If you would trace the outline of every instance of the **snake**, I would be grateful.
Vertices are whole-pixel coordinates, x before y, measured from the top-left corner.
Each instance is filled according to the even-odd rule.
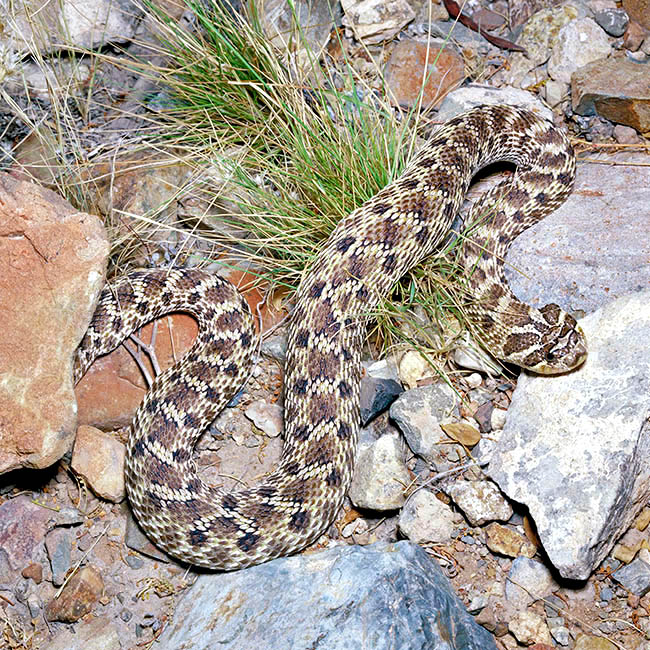
[[[198,474],[192,451],[198,439],[246,379],[258,347],[253,318],[245,300],[229,282],[218,275],[194,268],[153,269],[133,271],[106,284],[76,355],[73,374],[78,382],[96,357],[108,353],[145,323],[170,312],[187,312],[197,320],[200,332],[183,358],[155,378],[133,418],[126,447],[125,482],[131,508],[142,529],[158,547],[184,563],[221,571],[235,570],[297,552],[314,543],[336,519],[352,479],[360,422],[361,351],[367,324],[380,300],[385,299],[402,276],[438,248],[449,233],[475,172],[497,161],[513,163],[514,171],[475,201],[466,219],[475,225],[459,253],[473,297],[469,310],[491,353],[499,359],[541,374],[563,373],[579,367],[587,355],[586,339],[574,317],[553,303],[539,309],[523,303],[511,292],[504,274],[504,258],[512,239],[560,206],[571,192],[575,175],[575,157],[566,134],[546,119],[521,108],[505,105],[478,106],[437,127],[398,177],[338,223],[301,278],[287,328],[287,350],[284,374],[284,442],[278,465],[256,485],[227,490],[207,484]]]

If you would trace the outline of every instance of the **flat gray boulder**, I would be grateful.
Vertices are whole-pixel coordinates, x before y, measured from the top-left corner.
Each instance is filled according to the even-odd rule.
[[[552,563],[565,578],[584,580],[599,564],[650,497],[650,289],[615,300],[580,321],[588,340],[589,356],[582,369],[563,376],[534,376],[522,373],[508,412],[506,424],[492,457],[487,473],[510,498],[527,506],[536,524],[540,539]]]
[[[650,238],[649,234],[650,178],[647,155],[630,153],[608,156],[599,163],[579,162],[577,170],[575,189],[566,202],[556,211],[522,234],[513,242],[506,257],[506,275],[513,291],[523,301],[539,306],[553,302],[572,312],[589,313],[621,296],[650,288]],[[590,159],[597,160],[598,155],[590,155]]]
[[[497,650],[492,636],[474,621],[435,562],[419,547],[409,542],[380,542],[367,546],[338,546],[322,552],[280,559],[237,572],[201,576],[180,601],[176,609],[173,622],[162,634],[157,645],[162,650],[190,650],[260,648],[289,648],[296,650],[319,648],[334,650],[369,648],[376,650],[418,649],[437,650]]]

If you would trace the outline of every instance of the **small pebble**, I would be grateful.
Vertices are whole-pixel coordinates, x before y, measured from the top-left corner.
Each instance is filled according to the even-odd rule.
[[[482,376],[478,373],[472,373],[466,377],[465,381],[470,388],[478,388],[482,383]]]

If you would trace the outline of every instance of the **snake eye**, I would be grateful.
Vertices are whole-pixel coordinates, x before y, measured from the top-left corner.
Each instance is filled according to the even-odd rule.
[[[555,358],[555,354],[551,351],[548,351],[545,357],[546,361],[554,361],[556,357]]]

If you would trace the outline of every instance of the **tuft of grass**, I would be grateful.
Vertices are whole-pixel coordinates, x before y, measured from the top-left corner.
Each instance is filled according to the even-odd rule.
[[[196,30],[188,31],[148,2],[147,9],[155,15],[160,45],[157,53],[165,53],[167,65],[146,70],[146,64],[138,64],[143,73],[157,76],[162,85],[165,108],[161,115],[162,142],[196,166],[199,181],[192,187],[213,203],[226,194],[236,208],[218,217],[236,230],[237,235],[208,233],[229,251],[228,262],[254,268],[261,282],[293,291],[316,252],[341,219],[397,177],[416,149],[419,135],[429,126],[426,114],[417,109],[405,113],[392,105],[388,89],[373,91],[355,72],[349,59],[339,66],[321,66],[303,37],[291,42],[308,64],[299,70],[282,62],[292,53],[289,43],[284,51],[276,50],[265,34],[253,2],[246,17],[223,9],[223,3],[215,0],[187,2],[196,19]],[[397,283],[391,296],[378,308],[371,331],[376,341],[387,347],[404,342],[444,354],[465,321],[463,306],[466,300],[461,270],[452,262],[455,240]],[[210,174],[216,167],[227,182],[214,185]]]

